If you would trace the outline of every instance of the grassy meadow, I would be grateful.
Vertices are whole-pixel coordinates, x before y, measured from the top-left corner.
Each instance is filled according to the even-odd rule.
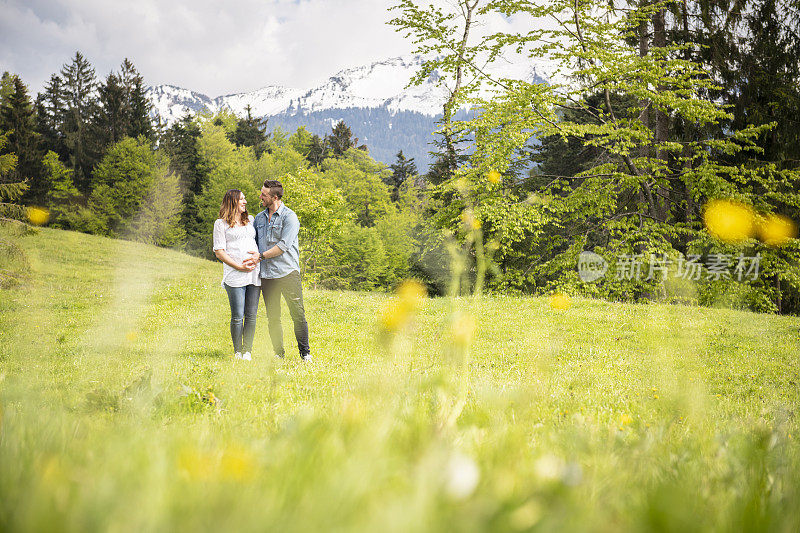
[[[662,305],[633,305],[576,299],[566,311],[552,309],[547,298],[428,299],[397,333],[381,333],[379,318],[392,303],[392,295],[306,290],[305,299],[314,361],[304,364],[297,356],[287,309],[283,308],[286,360],[272,358],[262,303],[252,363],[232,359],[227,298],[220,284],[222,265],[146,245],[42,228],[38,233],[17,238],[30,263],[22,283],[0,291],[0,531],[525,531],[529,530],[652,531],[799,531],[800,527],[800,426],[796,414],[800,398],[800,319],[718,309]]]

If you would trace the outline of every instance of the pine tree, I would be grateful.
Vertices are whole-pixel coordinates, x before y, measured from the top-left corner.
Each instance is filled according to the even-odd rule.
[[[267,124],[267,118],[263,118],[259,119],[252,116],[251,108],[249,104],[245,107],[246,113],[246,117],[238,119],[235,130],[228,135],[229,139],[238,146],[246,146],[253,147],[257,158],[265,151],[267,141],[270,135],[266,132]]]
[[[0,100],[0,128],[9,132],[7,150],[16,154],[18,159],[16,168],[11,174],[11,179],[18,181],[27,181],[30,186],[22,201],[29,203],[43,204],[46,190],[42,185],[42,169],[40,164],[41,154],[39,146],[39,136],[35,130],[35,118],[33,106],[28,95],[27,88],[19,77],[13,74],[10,78],[10,92],[5,93]]]
[[[451,135],[449,141],[445,135],[438,133],[433,143],[436,149],[428,153],[434,158],[425,176],[427,182],[434,185],[439,185],[453,178],[457,169],[468,161],[469,157],[465,154],[462,148],[464,141],[455,138]]]
[[[28,227],[23,221],[27,212],[18,202],[28,186],[23,182],[14,181],[8,177],[14,172],[17,161],[16,153],[2,153],[8,141],[8,133],[0,129],[0,183],[0,225],[13,226],[18,230],[26,231]],[[21,247],[10,237],[14,235],[4,231],[0,236],[0,289],[15,285],[30,267],[25,254]]]
[[[168,174],[169,161],[164,153],[153,150],[152,146],[146,138],[141,136],[135,139],[128,137],[110,147],[94,171],[95,183],[89,199],[89,205],[93,216],[89,226],[92,231],[115,237],[129,235],[136,218],[140,212],[157,177],[162,177]]]
[[[206,233],[198,214],[196,202],[203,189],[208,182],[208,170],[198,149],[198,141],[202,134],[200,127],[191,115],[187,114],[167,129],[161,139],[161,146],[170,159],[170,172],[178,176],[180,183],[180,189],[183,193],[181,223],[188,237],[188,248],[193,251],[206,251],[206,244],[203,239]]]
[[[17,203],[27,188],[27,183],[18,181],[11,177],[14,172],[17,162],[17,155],[13,153],[3,153],[8,143],[9,133],[0,129],[0,171],[0,223],[6,223],[23,220],[25,213],[24,208]]]
[[[125,111],[127,122],[126,135],[136,138],[141,135],[151,141],[155,140],[155,134],[151,118],[152,104],[145,94],[146,89],[143,78],[130,60],[125,58],[121,66],[120,79],[125,91],[126,102]]]
[[[748,38],[739,40],[742,44],[736,70],[728,73],[725,88],[725,98],[733,107],[734,120],[729,125],[737,130],[748,124],[760,125],[775,122],[776,126],[764,134],[757,143],[765,150],[758,160],[776,162],[782,167],[800,168],[800,90],[800,25],[795,18],[787,17],[787,11],[800,15],[800,7],[787,5],[780,9],[778,0],[761,0],[753,3],[745,18],[745,22]]]
[[[181,190],[198,195],[202,190],[207,178],[198,149],[197,143],[202,134],[200,127],[189,113],[170,126],[165,132],[160,141],[161,146],[170,159],[170,170],[181,177]]]
[[[141,136],[151,141],[155,140],[155,133],[150,116],[152,109],[152,103],[146,98],[143,79],[129,60],[125,59],[121,65],[119,73],[109,73],[104,84],[98,84],[99,106],[96,118],[96,125],[99,145],[104,148],[121,140],[126,136],[135,138]]]
[[[68,151],[65,144],[62,129],[66,113],[64,102],[63,81],[57,74],[53,74],[45,86],[43,92],[38,94],[35,102],[36,116],[36,130],[41,136],[43,150],[56,152],[62,161],[68,161]]]
[[[352,131],[343,121],[339,121],[332,129],[332,133],[325,137],[327,142],[331,149],[334,157],[341,157],[349,148],[357,148],[366,151],[367,149],[366,145],[358,145],[359,139],[353,137]]]
[[[96,123],[99,143],[104,147],[118,142],[127,135],[129,127],[129,117],[127,111],[127,99],[126,90],[119,76],[112,72],[107,77],[105,83],[98,85],[99,107],[96,118]]]
[[[330,148],[327,135],[324,139],[314,133],[310,140],[305,157],[312,166],[319,167],[326,158],[329,157]]]
[[[391,192],[392,201],[397,201],[399,197],[399,193],[400,189],[407,180],[414,177],[417,173],[417,169],[413,158],[407,159],[404,155],[401,149],[396,156],[396,162],[390,166],[392,174],[388,181]]]
[[[64,105],[64,120],[61,126],[61,130],[66,147],[69,151],[69,166],[74,170],[76,185],[84,193],[91,189],[91,171],[95,163],[99,160],[100,148],[94,126],[98,107],[95,95],[96,88],[95,71],[80,52],[76,52],[75,56],[70,64],[64,65],[61,71],[63,82],[62,92]]]

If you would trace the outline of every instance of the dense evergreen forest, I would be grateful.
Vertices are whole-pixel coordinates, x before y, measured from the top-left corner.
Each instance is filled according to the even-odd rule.
[[[144,79],[129,59],[99,81],[89,61],[77,52],[34,98],[19,75],[5,72],[0,89],[0,147],[4,217],[13,218],[23,213],[14,204],[47,208],[50,226],[173,247],[211,258],[211,231],[224,191],[233,187],[245,191],[252,211],[258,210],[257,190],[265,178],[280,178],[287,188],[286,201],[299,215],[305,280],[314,286],[358,290],[389,289],[407,276],[424,280],[433,294],[481,286],[502,293],[546,293],[558,291],[624,300],[665,299],[794,314],[800,312],[800,249],[795,238],[776,243],[756,232],[734,242],[715,239],[702,222],[709,201],[724,198],[752,212],[754,227],[764,228],[773,220],[800,220],[800,19],[798,8],[780,0],[694,0],[614,6],[558,1],[540,9],[521,2],[462,0],[463,17],[445,17],[405,0],[398,4],[393,24],[422,43],[418,52],[436,55],[420,73],[420,80],[436,69],[449,89],[431,168],[418,170],[398,140],[396,162],[389,166],[376,162],[343,121],[322,137],[303,128],[270,130],[261,118],[228,114],[187,116],[168,127],[151,120]],[[476,57],[494,58],[504,46],[559,61],[571,74],[569,86],[484,79],[498,88],[491,98],[477,99],[477,83],[460,81],[481,79]],[[566,21],[559,29],[489,36],[475,42],[467,40],[469,26],[492,13],[550,16]],[[747,279],[708,271],[708,258],[760,257],[760,275]],[[575,269],[581,253],[590,251],[607,259],[611,268],[604,278],[585,282]],[[640,257],[647,275],[647,257],[661,257],[661,275],[619,276],[621,257]],[[707,265],[695,279],[667,275],[691,260]],[[467,100],[483,111],[467,118],[455,114]],[[547,44],[551,37],[568,44],[557,50]]]

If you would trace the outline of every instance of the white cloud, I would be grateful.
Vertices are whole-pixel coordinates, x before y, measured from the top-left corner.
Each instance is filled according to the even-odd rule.
[[[385,23],[398,12],[387,12],[394,0],[238,0],[226,2],[214,0],[0,0],[0,69],[20,74],[35,95],[50,76],[71,60],[77,49],[94,65],[99,79],[118,68],[124,57],[131,59],[150,85],[168,83],[214,96],[252,90],[269,84],[303,88],[315,86],[340,70],[411,52],[413,45]],[[520,22],[494,18],[488,23],[492,31],[504,25]]]
[[[170,2],[155,0],[118,1],[98,0],[0,0],[0,69],[19,73],[34,93],[79,50],[90,60],[100,78],[117,68],[125,57],[130,58],[150,84],[170,83],[214,96],[248,90],[271,84],[305,87],[320,82],[340,69],[410,52],[411,46],[386,25],[389,0],[240,0],[229,2],[213,0],[174,0]]]

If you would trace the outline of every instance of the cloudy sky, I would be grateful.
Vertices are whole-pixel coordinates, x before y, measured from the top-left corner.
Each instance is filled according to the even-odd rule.
[[[394,3],[389,0],[62,0],[0,0],[0,70],[19,74],[34,93],[79,50],[89,59],[101,79],[128,57],[151,85],[166,83],[198,91],[212,97],[251,90],[270,84],[304,88],[320,83],[339,70],[411,52],[411,45],[384,23],[391,17],[386,8]]]

